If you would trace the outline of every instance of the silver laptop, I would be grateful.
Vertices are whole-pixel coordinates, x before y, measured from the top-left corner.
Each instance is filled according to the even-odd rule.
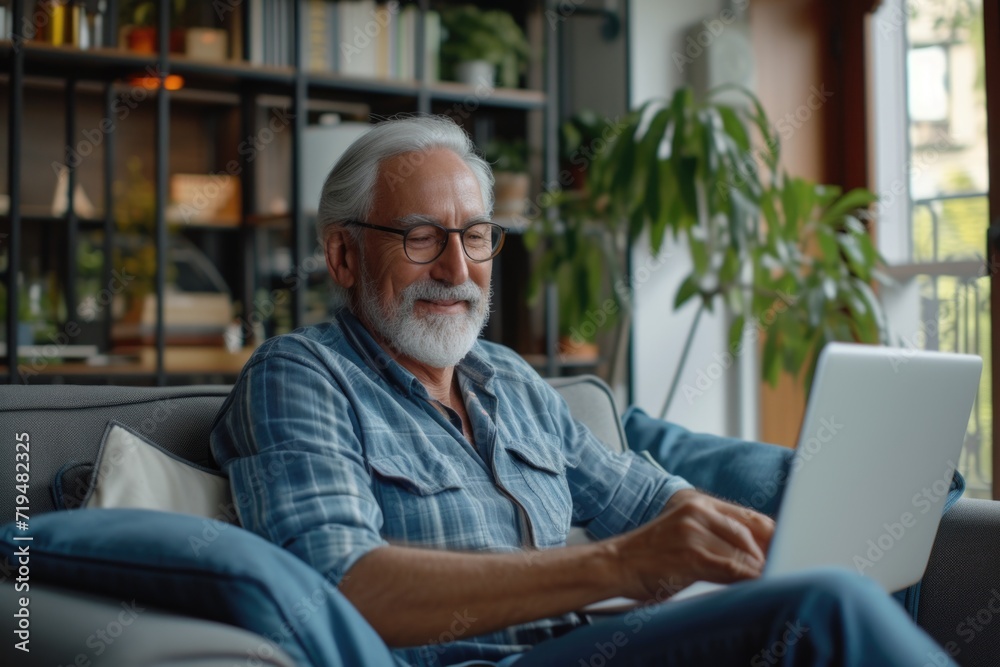
[[[898,590],[918,581],[924,573],[965,436],[981,375],[982,360],[977,356],[860,345],[831,344],[823,348],[765,570],[768,576],[820,565],[840,565],[870,576],[888,591]]]
[[[843,566],[870,577],[891,592],[915,583],[923,576],[961,451],[982,371],[982,360],[977,356],[836,343],[826,345],[821,354],[763,576],[770,577],[819,566]],[[679,601],[723,586],[699,581],[671,598]]]

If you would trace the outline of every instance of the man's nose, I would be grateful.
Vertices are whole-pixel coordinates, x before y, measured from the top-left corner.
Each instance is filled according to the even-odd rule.
[[[431,270],[431,277],[436,280],[443,281],[453,285],[463,284],[469,278],[468,259],[462,246],[462,240],[460,235],[451,233],[447,235],[446,245],[442,253],[433,263]]]

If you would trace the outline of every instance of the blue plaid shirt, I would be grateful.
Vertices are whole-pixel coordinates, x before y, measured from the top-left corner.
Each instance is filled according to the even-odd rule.
[[[457,413],[442,414],[422,384],[384,352],[354,315],[342,310],[334,321],[270,339],[255,352],[216,419],[211,441],[214,455],[230,479],[242,526],[292,551],[335,583],[367,552],[391,543],[470,552],[514,552],[563,546],[571,525],[584,526],[592,538],[604,538],[633,529],[656,515],[675,491],[689,486],[682,478],[671,476],[633,453],[614,454],[573,418],[561,396],[512,350],[480,340],[455,369],[477,446],[464,439]],[[444,643],[396,650],[397,657],[412,665],[434,667],[470,660],[498,661],[580,623],[574,614]]]

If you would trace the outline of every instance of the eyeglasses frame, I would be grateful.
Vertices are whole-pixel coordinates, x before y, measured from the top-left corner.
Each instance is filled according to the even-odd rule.
[[[450,238],[450,234],[458,234],[463,252],[470,261],[477,264],[484,263],[493,259],[498,255],[504,246],[507,229],[497,223],[490,221],[480,221],[474,222],[462,228],[449,228],[435,222],[421,222],[408,228],[402,229],[368,223],[358,220],[349,220],[347,224],[400,235],[403,241],[403,249],[408,261],[418,265],[430,264],[439,259],[446,249]],[[406,249],[406,239],[410,232],[422,226],[432,226],[446,232],[445,242],[434,257],[426,261],[417,261],[411,258]],[[500,238],[496,248],[492,252],[491,256],[485,259],[477,260],[470,255],[464,241],[464,234],[470,229],[479,224],[488,224],[500,230]]]

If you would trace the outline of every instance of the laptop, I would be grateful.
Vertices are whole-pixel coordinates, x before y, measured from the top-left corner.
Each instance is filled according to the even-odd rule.
[[[981,377],[982,360],[976,356],[833,342],[825,346],[820,355],[800,435],[762,577],[772,577],[820,566],[841,566],[871,577],[889,592],[899,590],[919,581],[925,571],[962,446]],[[698,581],[666,600],[677,601],[722,588],[722,584]]]

